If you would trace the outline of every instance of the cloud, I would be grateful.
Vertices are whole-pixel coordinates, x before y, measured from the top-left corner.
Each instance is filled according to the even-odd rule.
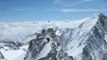
[[[65,7],[68,7],[72,4],[72,0],[54,0],[54,4]]]
[[[59,10],[57,9],[57,11],[61,11],[61,12],[99,12],[99,11],[107,11],[107,9],[106,9],[106,4],[104,5],[104,3],[101,2],[101,3],[97,3],[97,0],[95,4],[95,0],[54,0],[55,2],[53,3],[58,4],[64,7],[59,8]],[[82,6],[81,4],[84,4],[85,6]],[[96,6],[97,4],[100,4],[99,6]],[[87,3],[92,3],[92,5],[91,4],[87,4]],[[64,8],[64,9],[61,9],[61,8]],[[101,4],[103,4],[101,5]],[[100,1],[99,1],[100,2]],[[102,9],[101,9],[102,8]]]
[[[73,0],[75,1],[71,0],[54,0],[54,4],[61,5],[61,6],[68,7],[76,5],[83,3],[89,2],[94,0]]]
[[[94,0],[80,0],[76,2],[70,5],[73,5],[71,6],[75,5],[88,2],[92,1]]]
[[[13,9],[11,10],[18,11],[25,11],[27,9],[19,8],[15,8],[17,9]]]
[[[103,11],[107,11],[107,9],[61,9],[61,12],[92,12]]]
[[[34,9],[28,8],[12,8],[9,10],[16,11],[32,11]]]

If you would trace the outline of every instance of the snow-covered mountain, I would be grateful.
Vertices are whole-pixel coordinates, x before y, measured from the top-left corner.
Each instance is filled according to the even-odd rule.
[[[90,18],[90,17],[85,20],[79,25],[77,27],[64,29],[64,30],[57,28],[55,29],[59,42],[57,43],[59,43],[62,50],[63,51],[65,52],[63,53],[67,53],[68,57],[74,57],[70,60],[74,59],[72,60],[106,60],[107,58],[107,44],[106,40],[107,34],[106,28],[107,30],[107,17],[100,13],[101,14],[98,14]],[[54,60],[51,55],[49,55],[51,52],[50,53],[51,49],[48,52],[46,52],[50,47],[48,47],[48,49],[44,46],[47,46],[48,43],[46,41],[46,43],[44,42],[46,40],[47,36],[45,37],[39,37],[39,36],[35,39],[31,41],[35,41],[31,43],[28,49],[27,56],[26,56],[28,60],[33,60],[32,58],[39,60],[38,58],[41,57],[41,59],[40,60],[43,58],[46,58],[42,60],[49,60],[49,59],[48,58],[48,57],[51,58],[50,60]],[[54,41],[57,39],[55,39],[51,37],[51,38],[48,39],[53,39]],[[46,45],[41,45],[43,44],[43,41],[45,44]],[[40,46],[43,48],[39,49],[37,48],[40,48]],[[58,50],[56,54],[60,53],[58,52]],[[59,56],[57,55],[54,56],[57,57]],[[41,41],[42,42],[37,42],[37,41]],[[51,47],[52,48],[51,43],[50,45]],[[57,58],[55,59],[57,60],[58,60]],[[62,59],[58,59],[60,60],[62,60]],[[50,36],[51,36],[51,35],[47,35]],[[53,49],[51,50],[53,50],[56,51]],[[69,60],[71,59],[66,59]],[[43,35],[42,33],[41,35]],[[55,34],[51,34],[53,35]],[[56,37],[55,35],[54,37]],[[62,52],[61,54],[63,54]],[[64,57],[63,55],[62,57]],[[65,58],[64,60],[66,60]],[[37,39],[38,38],[40,39]],[[41,54],[42,53],[44,54]],[[42,56],[43,55],[45,56]]]
[[[100,13],[93,16],[76,21],[49,21],[51,22],[44,21],[26,22],[13,22],[7,23],[1,22],[0,25],[0,41],[1,47],[4,46],[9,47],[9,50],[11,45],[12,48],[15,49],[19,49],[20,52],[20,46],[23,46],[23,44],[29,44],[29,46],[26,53],[25,52],[27,50],[23,50],[25,51],[19,55],[18,56],[15,60],[17,60],[17,58],[21,58],[23,60],[106,60],[107,58],[107,17],[101,13]],[[7,56],[3,53],[3,50],[1,50],[2,55],[8,60],[6,57],[5,56]],[[12,44],[10,45],[10,41]],[[24,55],[23,56],[23,57],[20,56]]]
[[[25,57],[25,60],[72,60],[72,56],[68,56],[67,53],[65,53],[60,45],[60,42],[58,38],[55,33],[55,31],[51,28],[47,29],[49,30],[45,30],[43,29],[42,33],[38,33],[38,34],[37,38],[32,40],[29,45],[29,47],[27,53]]]
[[[107,58],[107,50],[106,52],[107,48],[107,44],[106,40],[107,42],[106,36],[107,38],[107,29],[106,31],[107,25],[107,17],[102,14],[99,14],[91,18],[87,18],[86,21],[85,21],[76,28],[72,30],[69,30],[69,31],[65,33],[65,32],[59,37],[61,37],[60,40],[65,42],[62,43],[63,47],[65,47],[64,50],[69,54],[67,55],[73,56],[74,60],[106,60]]]

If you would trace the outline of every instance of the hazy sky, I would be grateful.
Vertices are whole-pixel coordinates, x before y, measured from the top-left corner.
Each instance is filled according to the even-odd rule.
[[[0,0],[0,21],[23,21],[38,20],[49,20],[54,19],[58,20],[71,19],[78,19],[92,15],[92,13],[101,12],[105,14],[106,16],[107,14],[107,0]]]

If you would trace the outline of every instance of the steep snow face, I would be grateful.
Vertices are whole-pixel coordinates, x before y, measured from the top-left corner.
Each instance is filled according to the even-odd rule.
[[[41,58],[45,57],[49,54],[47,53],[51,53],[50,52],[52,48],[51,49],[52,41],[50,41],[50,42],[46,44],[40,54],[38,55],[37,60]]]
[[[79,21],[49,21],[51,22],[43,21],[36,21],[34,22],[10,22],[8,23],[4,22],[0,22],[0,41],[8,41],[21,42],[25,42],[26,40],[30,41],[28,40],[34,39],[35,36],[31,36],[34,34],[41,31],[43,29],[52,28],[50,27],[55,28],[73,28],[79,25],[82,21],[77,22]]]
[[[63,34],[59,36],[61,37],[60,40],[65,42],[65,44],[62,43],[62,46],[63,44],[65,48],[63,49],[69,54],[67,55],[73,56],[74,60],[106,60],[107,58],[106,59],[107,55],[107,50],[106,52],[107,48],[107,44],[105,36],[106,37],[107,35],[105,34],[107,34],[105,26],[106,28],[107,26],[106,27],[107,21],[107,17],[101,14],[97,15],[96,17],[88,18],[76,28],[72,29],[74,30],[68,30],[70,31],[65,34],[66,33],[61,33]]]

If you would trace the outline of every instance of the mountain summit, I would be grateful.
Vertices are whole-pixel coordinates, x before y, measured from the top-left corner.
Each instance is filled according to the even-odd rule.
[[[71,31],[72,30],[68,30],[72,32],[72,34],[68,32],[69,35],[65,36],[67,33],[65,35],[65,33],[62,35],[60,36],[63,37],[59,40],[61,40],[65,42],[67,43],[63,45],[66,45],[63,47],[66,47],[65,50],[68,54],[68,55],[73,56],[74,60],[106,60],[107,58],[107,50],[106,52],[107,48],[107,41],[106,43],[107,39],[107,17],[102,14],[98,14],[94,19],[92,18],[88,18],[81,24],[76,28]],[[66,42],[65,39],[62,39],[65,38],[66,38]]]

